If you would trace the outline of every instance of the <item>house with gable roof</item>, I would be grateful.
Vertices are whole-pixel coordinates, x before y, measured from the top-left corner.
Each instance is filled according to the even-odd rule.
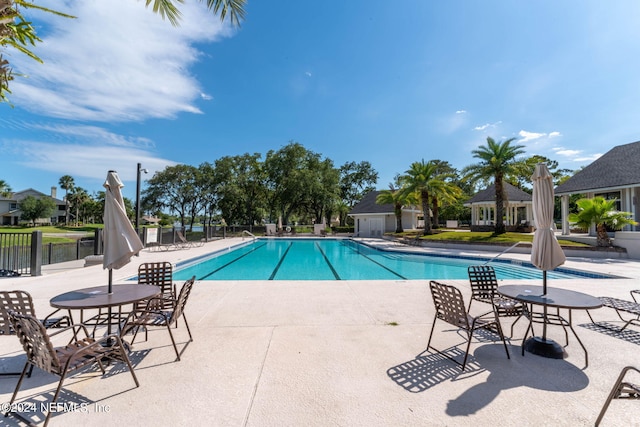
[[[381,237],[386,232],[394,232],[396,228],[396,219],[393,204],[377,204],[376,199],[381,191],[371,191],[365,195],[361,201],[355,205],[348,215],[354,219],[354,230],[355,236],[362,237]],[[404,229],[414,229],[418,228],[418,218],[422,212],[420,208],[415,206],[404,206],[402,209],[402,223]]]
[[[19,203],[28,196],[32,196],[38,199],[43,198],[51,198],[57,206],[50,218],[40,218],[35,222],[41,224],[48,224],[65,223],[65,218],[66,206],[65,201],[56,198],[57,188],[52,186],[50,195],[38,191],[31,188],[24,190],[12,193],[5,197],[0,196],[0,225],[11,226],[20,225],[20,218],[22,213],[19,208]]]
[[[508,231],[530,231],[533,222],[532,195],[506,182],[503,183],[506,196],[504,203],[504,210],[505,218],[503,218],[505,226]],[[496,214],[495,209],[496,205],[495,184],[493,184],[481,191],[480,191],[462,205],[471,209],[471,231],[493,231],[496,221]]]
[[[561,200],[562,234],[570,235],[569,220],[569,196],[579,193],[588,198],[599,196],[609,200],[615,200],[619,211],[630,212],[634,220],[640,223],[640,141],[617,146],[613,148],[554,189],[555,196],[559,196]],[[615,233],[615,245],[627,248],[628,256],[640,257],[640,225],[628,226]],[[595,236],[595,228],[589,232]]]

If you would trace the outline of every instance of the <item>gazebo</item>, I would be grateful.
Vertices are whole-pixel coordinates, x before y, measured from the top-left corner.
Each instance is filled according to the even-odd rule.
[[[532,195],[506,182],[503,182],[506,196],[504,203],[504,211],[505,215],[504,222],[507,231],[521,231],[528,232],[532,231],[533,220],[532,203]],[[496,221],[496,207],[495,184],[493,184],[474,195],[471,199],[464,203],[464,207],[471,207],[471,231],[493,231]]]

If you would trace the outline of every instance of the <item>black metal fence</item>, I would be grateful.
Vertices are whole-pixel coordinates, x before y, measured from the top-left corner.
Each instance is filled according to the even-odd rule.
[[[16,272],[25,275],[41,275],[41,266],[82,259],[90,255],[97,255],[102,254],[102,229],[97,229],[94,236],[80,239],[75,242],[65,243],[42,243],[42,234],[39,230],[31,233],[0,233],[0,270]],[[182,231],[186,239],[197,241],[201,240],[208,241],[226,237],[226,227],[214,226],[205,226],[202,231],[194,232],[187,232],[181,228],[157,228],[151,229],[145,228],[140,230],[140,236],[143,242],[146,242],[148,230],[155,230],[157,237],[156,241],[162,244],[176,244],[179,240],[177,231]]]

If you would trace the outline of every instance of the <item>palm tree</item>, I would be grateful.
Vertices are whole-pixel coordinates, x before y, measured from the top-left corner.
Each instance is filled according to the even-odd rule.
[[[394,212],[396,219],[396,233],[401,233],[404,231],[402,223],[402,207],[411,204],[417,203],[417,200],[414,194],[403,189],[394,188],[394,184],[389,184],[389,190],[383,190],[376,196],[376,204],[392,204],[394,207]]]
[[[73,187],[73,191],[68,198],[72,205],[75,209],[75,225],[78,226],[80,218],[79,217],[79,210],[82,204],[86,202],[90,197],[87,191],[80,187]]]
[[[470,179],[476,181],[493,177],[495,186],[496,212],[496,223],[494,233],[496,235],[505,233],[505,228],[503,220],[504,204],[507,198],[505,193],[503,184],[505,175],[512,173],[516,162],[516,157],[524,153],[523,146],[510,144],[517,138],[511,138],[501,142],[495,142],[491,137],[487,137],[487,144],[472,151],[473,157],[480,159],[480,162],[466,167],[463,171],[466,179]]]
[[[0,196],[3,197],[9,197],[13,190],[7,182],[3,180],[0,180]]]
[[[598,196],[591,199],[581,199],[576,202],[578,207],[578,212],[570,214],[568,219],[572,223],[583,229],[588,230],[591,225],[595,223],[597,236],[597,246],[604,247],[612,246],[606,228],[607,226],[615,230],[619,230],[627,225],[635,225],[638,223],[630,218],[631,212],[620,212],[615,209],[615,200],[608,200]]]
[[[405,186],[406,191],[416,194],[421,202],[424,219],[424,230],[423,235],[427,235],[431,234],[431,221],[429,205],[430,197],[430,192],[441,186],[442,182],[437,176],[437,166],[433,161],[425,162],[423,158],[421,162],[414,162],[401,178]]]
[[[439,212],[440,202],[450,203],[454,203],[461,198],[463,193],[461,189],[455,184],[451,180],[457,177],[456,170],[446,161],[435,160],[431,161],[436,165],[436,177],[433,188],[431,192],[431,203],[433,215],[433,228],[439,228]]]
[[[73,190],[74,186],[74,178],[69,175],[63,175],[59,180],[59,184],[61,188],[65,190],[65,225],[67,225],[69,221],[69,204],[68,195],[69,191]]]

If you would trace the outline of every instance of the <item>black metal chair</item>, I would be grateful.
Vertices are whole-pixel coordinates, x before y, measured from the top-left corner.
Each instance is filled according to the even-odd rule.
[[[596,427],[600,424],[612,400],[617,399],[640,399],[640,384],[634,384],[629,382],[625,382],[624,379],[626,375],[629,371],[634,371],[640,374],[640,370],[632,366],[627,366],[621,371],[608,397],[603,406],[595,423]]]
[[[436,311],[427,346],[427,349],[432,349],[451,360],[461,365],[463,372],[465,368],[472,338],[474,332],[480,329],[487,329],[498,334],[503,343],[508,360],[510,356],[495,307],[490,311],[484,314],[477,316],[472,316],[468,313],[461,291],[454,286],[444,284],[434,281],[430,281],[430,287]],[[437,320],[441,320],[463,330],[467,333],[467,343],[463,362],[461,363],[449,356],[445,353],[431,346],[431,342],[435,326]]]
[[[499,295],[497,292],[498,285],[496,273],[493,267],[486,265],[468,266],[468,273],[472,294],[468,308],[470,311],[473,301],[477,301],[495,306],[497,313],[499,317],[516,317],[516,319],[511,325],[511,336],[513,336],[514,325],[523,317],[527,316],[528,310],[526,305],[518,301]]]

